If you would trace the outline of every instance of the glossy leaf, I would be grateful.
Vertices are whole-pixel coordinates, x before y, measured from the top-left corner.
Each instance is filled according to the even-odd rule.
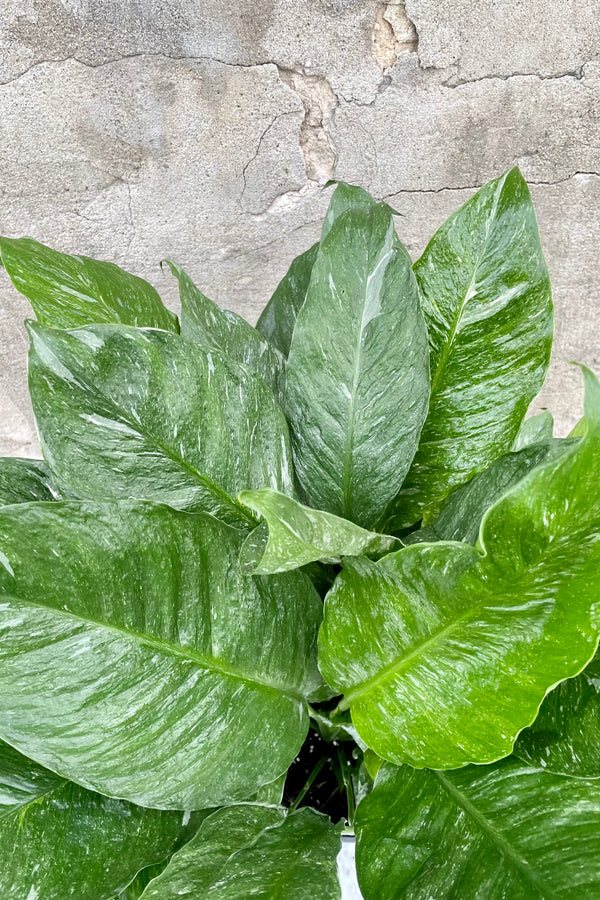
[[[431,395],[429,411],[417,453],[402,490],[386,516],[384,530],[393,531],[411,525],[463,483],[512,446],[528,406],[541,388],[549,361],[553,327],[550,281],[541,248],[535,215],[527,185],[517,168],[511,170],[483,187],[436,232],[414,269],[420,287],[429,336],[431,360]]]
[[[250,897],[277,898],[288,900],[339,900],[341,895],[337,875],[336,858],[341,846],[341,825],[333,826],[327,817],[307,808],[286,815],[284,810],[248,805],[242,805],[220,810],[205,820],[195,838],[174,856],[163,873],[148,885],[142,900],[196,900],[201,897],[216,900],[246,900]]]
[[[320,239],[322,243],[336,220],[344,213],[350,209],[367,210],[377,206],[383,207],[393,215],[399,215],[385,203],[376,201],[367,191],[360,187],[339,181],[336,186],[331,198],[323,223]]]
[[[365,208],[375,206],[376,202],[366,191],[359,187],[339,182],[333,192],[323,225],[320,240],[293,261],[288,271],[260,316],[256,327],[286,358],[289,354],[292,337],[298,313],[305,300],[314,264],[320,244],[329,231],[335,219],[350,208]]]
[[[578,781],[528,767],[512,757],[488,767],[475,766],[451,772],[417,771],[408,767],[396,768],[388,764],[380,770],[374,790],[361,802],[356,815],[358,880],[365,900],[555,900],[595,900],[600,882],[600,783]]]
[[[414,545],[374,563],[364,560],[348,560],[327,598],[320,640],[320,667],[328,684],[346,695],[342,707],[350,706],[356,731],[372,750],[391,762],[443,769],[493,761],[510,753],[519,731],[533,722],[544,697],[557,683],[578,673],[594,656],[600,632],[600,498],[597,487],[600,480],[600,383],[590,371],[585,369],[587,434],[564,454],[535,469],[485,514],[477,547],[449,542]]]
[[[373,781],[375,780],[382,765],[384,765],[383,761],[371,750],[367,749],[364,753],[363,760],[368,773]]]
[[[289,352],[293,332],[298,312],[304,303],[313,267],[319,247],[319,241],[293,260],[288,271],[280,283],[258,319],[256,330],[264,335],[277,350],[287,357]]]
[[[0,512],[0,736],[36,761],[90,789],[145,805],[166,808],[199,809],[245,799],[283,773],[294,759],[309,729],[306,699],[322,684],[315,663],[316,634],[322,611],[320,600],[306,576],[296,572],[268,578],[244,578],[238,570],[239,533],[208,515],[188,515],[161,505],[124,503],[68,503],[16,505]]]
[[[418,291],[408,255],[396,236],[390,210],[380,205],[350,210],[339,217],[323,241],[313,269],[307,299],[297,318],[288,362],[286,380],[286,407],[291,427],[296,470],[309,505],[326,510],[367,528],[372,527],[400,486],[415,451],[427,407],[429,387],[427,337],[419,306]]]
[[[263,518],[264,522],[247,537],[241,550],[240,561],[244,571],[260,574],[267,574],[291,570],[315,561],[337,564],[343,556],[366,556],[377,558],[402,546],[396,538],[368,531],[346,520],[323,511],[309,508],[282,494],[268,489],[256,491],[242,491],[237,499]]]
[[[585,416],[578,421],[571,431],[568,436],[570,438],[577,438],[582,436],[586,433],[587,427]]]
[[[293,493],[291,454],[286,420],[273,395],[261,379],[220,353],[161,331],[126,328],[122,326],[94,326],[66,333],[29,323],[32,346],[29,362],[30,392],[43,451],[56,482],[66,495],[83,499],[136,498],[166,502],[178,508],[205,510],[232,524],[255,524],[234,498],[241,489],[268,487]]]
[[[57,500],[59,496],[57,490],[53,484],[46,464],[41,460],[6,457],[0,459],[0,506],[35,501],[50,501]]]
[[[114,900],[139,900],[148,884],[155,878],[163,872],[169,860],[164,862],[141,870],[136,877]]]
[[[535,467],[568,451],[573,442],[558,439],[551,442],[533,444],[518,451],[506,454],[493,462],[489,468],[475,476],[466,484],[460,487],[450,496],[433,522],[403,538],[405,544],[430,542],[439,540],[452,541],[460,541],[475,544],[479,533],[481,522],[486,511],[509,490],[516,485]]]
[[[114,900],[139,900],[148,884],[155,878],[163,872],[170,860],[170,856],[159,863],[142,869],[133,880]],[[177,851],[187,843],[197,832],[203,820],[214,813],[213,809],[193,812],[189,815],[184,815],[184,821],[190,820],[182,829],[172,851]]]
[[[165,308],[157,292],[148,282],[123,270],[114,264],[100,261],[83,256],[72,256],[58,252],[30,238],[11,239],[0,237],[0,254],[2,262],[15,287],[29,300],[39,322],[57,328],[72,328],[95,323],[120,323],[128,325],[153,327],[178,332],[178,318]]]
[[[549,410],[545,410],[537,415],[526,419],[522,424],[518,432],[512,447],[512,451],[518,451],[530,445],[542,442],[543,443],[551,441],[553,437],[554,423],[553,416]]]
[[[253,802],[270,806],[280,806],[282,802],[284,789],[287,776],[287,771],[278,778],[272,782],[261,787],[255,795],[249,799]]]
[[[24,900],[35,897],[43,900],[103,900],[122,890],[143,866],[159,862],[170,853],[189,814],[146,809],[88,791],[44,769],[5,744],[0,743],[0,846],[2,850],[2,862],[0,866],[0,894],[4,900]]]
[[[547,696],[533,725],[521,733],[515,746],[515,754],[529,763],[558,773],[581,778],[600,778],[600,658],[596,657],[580,675],[562,682]]]
[[[181,333],[183,337],[209,347],[218,349],[236,361],[244,364],[261,376],[277,396],[282,395],[284,375],[283,377],[284,358],[264,337],[239,315],[232,311],[222,309],[202,293],[179,265],[173,261],[165,260],[178,281],[181,304]]]

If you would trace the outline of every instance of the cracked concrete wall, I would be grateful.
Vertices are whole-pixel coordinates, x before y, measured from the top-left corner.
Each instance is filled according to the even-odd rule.
[[[563,435],[580,414],[580,378],[568,361],[578,359],[600,370],[600,302],[596,255],[600,234],[600,3],[595,0],[478,0],[408,0],[404,3],[357,0],[239,0],[236,4],[199,0],[4,0],[0,29],[0,231],[11,236],[29,234],[60,249],[110,259],[152,281],[172,308],[177,309],[175,281],[157,266],[165,255],[179,260],[208,295],[254,321],[292,258],[316,239],[328,196],[321,186],[332,176],[357,182],[401,211],[397,231],[415,258],[436,227],[482,183],[517,162],[531,185],[554,287],[557,329],[552,367],[539,405],[551,406]],[[26,339],[22,324],[30,308],[0,275],[0,453],[36,455],[38,448],[26,390]]]

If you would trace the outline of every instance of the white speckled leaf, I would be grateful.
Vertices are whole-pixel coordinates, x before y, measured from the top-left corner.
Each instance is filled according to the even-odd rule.
[[[29,323],[32,346],[29,361],[30,392],[43,451],[56,482],[65,495],[84,499],[135,498],[162,501],[179,508],[206,510],[232,524],[255,524],[235,498],[241,489],[269,487],[293,494],[293,477],[287,422],[270,389],[254,374],[216,350],[204,348],[175,335],[161,331],[105,325],[64,332]]]
[[[596,657],[580,675],[562,682],[545,698],[537,718],[531,727],[521,732],[515,746],[515,754],[529,763],[557,773],[580,778],[600,778],[600,657]]]
[[[339,182],[334,191],[323,223],[320,240],[303,253],[294,259],[289,269],[261,314],[256,327],[270,342],[277,349],[287,358],[298,313],[305,301],[313,267],[320,244],[329,231],[336,218],[348,209],[370,207],[376,204],[375,200],[362,188]]]
[[[342,706],[350,706],[353,722],[363,741],[380,756],[394,763],[441,769],[494,761],[510,753],[519,732],[532,723],[546,694],[559,682],[580,672],[596,653],[600,631],[600,495],[600,383],[590,371],[585,369],[587,434],[557,458],[540,465],[488,510],[482,523],[478,547],[450,542],[412,545],[375,563],[364,560],[347,561],[327,598],[320,638],[319,665],[328,684],[346,695]]]
[[[338,217],[323,241],[314,265],[306,300],[299,313],[293,335],[286,375],[286,408],[291,427],[296,470],[308,504],[371,528],[400,487],[415,450],[427,408],[429,385],[427,337],[419,305],[418,290],[408,255],[395,234],[391,211],[381,204],[350,209]]]
[[[343,556],[366,556],[376,558],[401,547],[400,541],[393,537],[368,531],[346,520],[325,512],[307,507],[284,495],[268,489],[258,491],[242,491],[237,499],[263,518],[264,522],[247,537],[242,547],[240,561],[244,571],[265,574],[288,571],[315,561],[337,564]]]
[[[404,544],[423,543],[441,540],[448,541],[461,541],[474,544],[477,539],[484,514],[500,497],[517,484],[535,467],[552,459],[556,459],[572,447],[572,441],[552,439],[546,442],[524,446],[521,450],[505,454],[493,462],[489,467],[452,493],[431,523],[403,538]]]
[[[61,778],[28,759],[9,746],[0,742],[0,845],[2,852],[0,867],[0,894],[3,900],[26,900],[34,897],[40,900],[105,900],[124,888],[142,867],[159,862],[168,856],[190,815],[186,813],[145,809],[123,801],[111,799],[89,791]]]
[[[148,867],[140,871],[134,880],[116,897],[112,900],[139,900],[148,884],[163,871],[168,861],[167,859],[165,862],[154,866]]]
[[[319,247],[318,242],[293,260],[288,271],[280,283],[261,314],[256,327],[270,342],[277,349],[286,357],[288,356],[293,332],[298,312],[304,303],[314,263]]]
[[[358,879],[365,900],[553,900],[597,900],[600,881],[600,783],[578,781],[527,766],[511,757],[488,767],[473,766],[453,772],[417,771],[406,766],[399,768],[386,764],[379,772],[374,790],[359,805],[356,818]]]
[[[517,451],[534,444],[547,442],[552,440],[554,428],[554,420],[550,410],[544,410],[542,413],[528,418],[523,422],[519,430],[513,443],[512,450]]]
[[[399,214],[387,204],[376,200],[364,188],[341,181],[337,181],[323,222],[320,239],[321,243],[328,234],[337,218],[350,209],[367,209],[376,206],[380,206],[388,210],[393,215]]]
[[[323,605],[307,577],[300,573],[252,579],[239,573],[240,534],[209,515],[180,513],[166,506],[133,502],[91,503],[24,504],[0,510],[0,737],[44,766],[88,788],[148,806],[179,809],[199,809],[247,798],[288,769],[309,730],[306,698],[322,685],[316,666],[316,636]]]
[[[422,296],[423,310],[429,333],[431,368],[431,400],[418,451],[399,495],[386,513],[384,528],[392,533],[421,519],[429,507],[442,501],[450,492],[511,447],[529,405],[542,386],[550,356],[553,326],[550,280],[542,252],[534,209],[526,182],[516,167],[485,186],[439,228],[414,268]]]
[[[278,398],[282,395],[284,378],[284,357],[256,330],[244,319],[234,312],[222,309],[202,293],[179,265],[173,261],[165,260],[172,272],[178,278],[181,304],[181,333],[183,337],[209,347],[217,348],[236,361],[244,364],[261,376]]]
[[[0,237],[0,257],[15,287],[30,301],[39,322],[52,327],[72,328],[95,323],[119,323],[135,326],[155,327],[175,332],[179,330],[177,317],[164,307],[156,290],[148,282],[121,269],[113,263],[99,261],[83,256],[72,256],[58,252],[30,238],[11,239]]]
[[[6,457],[0,459],[0,506],[33,501],[50,501],[59,499],[59,494],[51,479],[47,465],[41,460]]]
[[[308,808],[287,814],[285,810],[248,805],[241,805],[216,812],[205,820],[195,838],[173,856],[165,871],[149,884],[142,896],[143,900],[246,900],[250,897],[259,897],[265,900],[338,900],[341,896],[337,875],[336,858],[341,846],[342,823],[334,827],[327,817]]]

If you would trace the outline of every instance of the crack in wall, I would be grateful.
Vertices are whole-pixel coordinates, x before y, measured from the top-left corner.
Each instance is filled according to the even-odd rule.
[[[303,157],[307,183],[324,184],[333,177],[337,160],[337,153],[330,130],[339,101],[330,84],[324,77],[316,75],[307,75],[297,70],[278,68],[280,80],[296,93],[303,105],[304,117],[299,129],[299,144]]]
[[[196,63],[210,62],[236,69],[254,69],[268,66],[276,68],[280,81],[288,87],[299,97],[304,109],[304,117],[300,127],[298,140],[304,163],[307,185],[299,191],[283,192],[279,197],[289,194],[297,195],[311,185],[323,185],[333,177],[337,160],[337,153],[330,131],[335,112],[339,104],[339,99],[327,79],[319,75],[308,75],[301,71],[283,68],[268,60],[252,64],[240,64],[227,62],[217,57],[205,55],[171,55],[163,53],[140,52],[121,56],[97,63],[88,62],[72,55],[58,59],[38,60],[17,75],[0,83],[0,87],[11,84],[26,76],[30,72],[45,65],[62,64],[73,61],[87,69],[98,69],[118,64],[126,60],[150,58]],[[247,171],[260,153],[264,140],[279,118],[289,112],[277,114],[261,133],[255,152],[244,165],[242,172],[243,185],[240,200],[243,205],[248,186]]]
[[[244,165],[242,171],[243,186],[240,198],[240,204],[244,209],[244,199],[248,188],[247,173],[250,166],[258,157],[262,147],[265,138],[280,118],[289,113],[287,112],[276,114],[266,127],[265,127],[260,135],[255,151],[248,161]]]
[[[450,187],[446,186],[434,189],[418,188],[401,189],[388,194],[381,198],[382,202],[387,202],[398,196],[408,194],[439,194],[447,192],[451,192],[478,191],[486,182],[480,182],[480,183]],[[537,181],[526,179],[528,186],[557,186],[568,182],[577,177],[589,177],[600,178],[600,172],[586,171],[576,171],[562,178],[551,181]]]
[[[248,176],[248,170],[251,165],[259,156],[264,142],[270,132],[279,121],[287,116],[298,116],[298,110],[285,110],[274,115],[273,117],[260,134],[256,148],[249,160],[245,163],[242,171],[243,185],[239,202],[243,213],[258,217],[262,216],[280,203],[281,198],[303,196],[310,188],[308,182],[298,189],[283,190],[273,196],[266,207],[252,208],[252,200],[246,202],[246,195],[250,187]]]
[[[241,204],[245,213],[261,218],[272,212],[293,206],[309,193],[325,184],[334,177],[337,160],[337,151],[330,132],[339,103],[339,99],[328,80],[318,75],[309,75],[297,69],[287,69],[277,66],[280,82],[285,85],[299,98],[303,106],[304,114],[298,133],[298,144],[302,155],[306,180],[304,185],[299,189],[282,191],[273,198],[266,208],[256,211],[243,206],[243,200],[247,185],[246,174],[249,166],[258,156],[262,142],[279,117],[290,113],[279,114],[266,128],[261,135],[255,154],[245,165],[243,170],[244,184],[241,200]]]
[[[253,69],[271,67],[277,70],[280,81],[296,94],[303,106],[304,116],[299,128],[298,141],[304,163],[307,183],[299,189],[283,191],[270,201],[265,209],[257,212],[244,207],[244,199],[248,189],[248,169],[258,157],[268,134],[282,116],[293,114],[289,111],[281,112],[274,116],[261,133],[254,153],[243,166],[242,174],[243,184],[240,200],[244,212],[251,215],[262,215],[284,205],[291,205],[314,188],[325,183],[334,177],[338,156],[332,132],[336,113],[341,100],[323,75],[308,75],[304,70],[284,68],[269,60],[249,64],[228,62],[212,55],[173,55],[162,52],[137,52],[94,63],[85,61],[74,54],[56,59],[38,60],[17,75],[0,83],[0,87],[13,83],[35,69],[45,65],[62,64],[73,61],[87,69],[98,69],[119,64],[127,60],[148,58],[195,63],[213,63],[235,69]],[[380,95],[393,84],[388,72],[403,54],[418,54],[418,36],[414,25],[406,13],[405,2],[378,3],[372,34],[374,53],[382,71],[377,97],[367,103],[355,100],[351,103],[362,106],[373,106]],[[546,75],[534,72],[517,72],[506,75],[486,75],[473,79],[460,79],[456,76],[450,76],[440,85],[452,89],[489,80],[507,82],[513,79],[533,78],[543,81],[570,79],[580,82],[584,79],[587,61],[575,69],[561,73]],[[481,184],[433,189],[406,189],[387,195],[391,197],[406,193],[441,193],[445,191],[478,190]],[[600,172],[576,172],[556,181],[529,181],[531,185],[550,186],[564,183],[577,176],[600,177]],[[131,220],[131,196],[130,192],[129,207]]]
[[[489,74],[473,79],[460,79],[456,76],[451,76],[442,82],[443,86],[447,87],[452,89],[467,85],[475,84],[486,81],[496,81],[507,82],[516,78],[534,78],[541,81],[551,81],[565,79],[569,78],[578,81],[582,81],[585,75],[585,67],[589,64],[586,62],[575,69],[562,73],[545,75],[540,73],[532,72],[517,72],[506,75]]]
[[[197,62],[211,62],[235,69],[254,69],[269,66],[277,67],[274,62],[267,60],[250,64],[234,63],[209,55],[173,55],[162,52],[140,52],[131,54],[126,54],[96,63],[89,62],[79,57],[75,54],[56,58],[37,60],[16,75],[4,80],[0,80],[0,87],[11,84],[26,76],[31,71],[46,65],[62,64],[68,62],[75,62],[87,69],[99,69],[118,64],[127,60],[148,58],[161,59],[166,61]]]

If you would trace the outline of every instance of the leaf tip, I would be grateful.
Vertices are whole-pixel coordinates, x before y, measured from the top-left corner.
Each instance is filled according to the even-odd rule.
[[[168,266],[175,277],[178,277],[180,272],[181,268],[177,263],[172,260],[168,258],[164,258],[160,260],[159,265],[163,272],[166,266]]]

